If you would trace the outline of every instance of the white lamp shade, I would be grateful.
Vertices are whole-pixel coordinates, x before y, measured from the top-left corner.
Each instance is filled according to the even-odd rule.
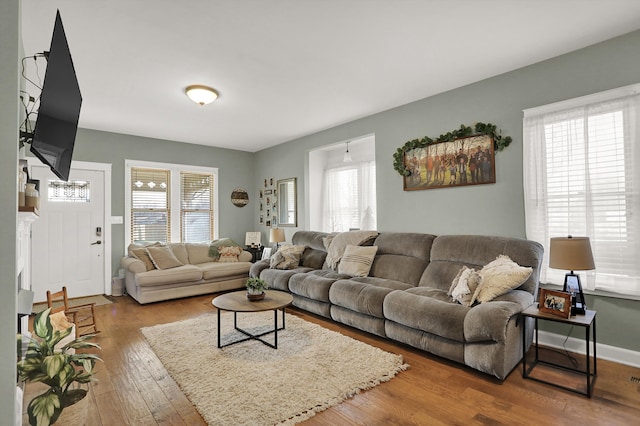
[[[188,97],[192,100],[200,105],[205,105],[210,103],[216,100],[219,94],[213,89],[207,86],[199,85],[193,85],[186,88],[185,91]]]
[[[272,228],[270,231],[270,242],[277,242],[277,243],[286,241],[285,240],[285,236],[284,229],[278,228]]]

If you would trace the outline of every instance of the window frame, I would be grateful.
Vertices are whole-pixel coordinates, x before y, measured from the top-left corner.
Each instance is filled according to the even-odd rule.
[[[209,173],[213,175],[213,198],[212,202],[213,216],[213,239],[218,239],[219,219],[219,187],[218,182],[219,172],[218,168],[183,164],[155,162],[125,159],[125,214],[124,218],[125,232],[125,253],[131,242],[131,169],[136,167],[169,170],[170,172],[170,193],[169,208],[171,217],[170,234],[170,239],[172,243],[181,242],[181,192],[180,187],[181,183],[180,172]]]
[[[550,226],[539,217],[541,205],[548,205],[547,199],[535,193],[547,194],[538,188],[534,176],[529,170],[536,170],[546,176],[548,166],[545,160],[537,155],[541,147],[532,146],[540,137],[532,137],[534,133],[545,134],[545,124],[534,125],[529,122],[536,120],[547,121],[553,117],[565,114],[569,117],[582,108],[594,109],[594,113],[587,116],[595,118],[602,114],[612,114],[616,110],[605,104],[619,101],[625,98],[631,99],[627,107],[620,110],[625,122],[628,118],[629,111],[638,111],[638,96],[640,92],[640,83],[538,107],[524,110],[523,129],[523,186],[525,206],[525,222],[527,230],[527,238],[536,239],[535,235],[545,233],[548,237],[559,236],[550,234]],[[596,270],[583,272],[587,279],[583,281],[583,288],[586,293],[633,300],[640,300],[637,285],[624,287],[619,292],[608,287],[607,280],[599,285],[596,281],[598,259],[594,247],[594,239],[592,235],[586,235],[592,239],[592,250],[596,259]],[[548,256],[545,256],[541,273],[541,281],[551,281],[544,284],[554,288],[562,288],[562,284],[558,282],[558,277],[568,271],[548,270]],[[633,129],[630,135],[625,134],[625,138],[631,137],[622,143],[636,146],[640,139],[640,135],[637,118],[626,125]],[[623,147],[625,154],[624,163],[631,169],[638,163],[639,149],[629,152]],[[624,211],[628,219],[640,214],[638,200],[628,203]],[[640,229],[636,226],[631,237],[625,241],[637,241],[640,236]],[[632,174],[625,178],[626,185],[632,184],[634,178]],[[548,253],[549,241],[539,241]],[[600,250],[604,243],[600,241]],[[623,125],[623,132],[628,128]],[[632,221],[630,225],[638,225]],[[632,279],[637,275],[631,274]]]

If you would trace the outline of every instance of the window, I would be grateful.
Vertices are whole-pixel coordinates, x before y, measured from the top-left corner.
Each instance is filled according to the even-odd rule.
[[[343,232],[352,229],[373,230],[377,228],[375,209],[376,203],[375,168],[375,161],[369,161],[329,169],[325,170],[324,179],[323,214],[323,232]]]
[[[53,202],[63,202],[86,203],[90,203],[90,181],[80,181],[76,180],[67,182],[58,180],[48,180],[48,201]]]
[[[550,237],[573,235],[590,237],[596,268],[586,273],[586,289],[600,290],[627,295],[640,296],[640,180],[638,174],[640,147],[640,97],[637,93],[638,87],[628,87],[570,101],[525,111],[523,164],[527,237],[543,244],[547,253]],[[540,278],[542,282],[562,284],[566,272],[549,268],[546,256]]]
[[[131,242],[192,242],[209,241],[216,238],[216,225],[217,213],[214,207],[217,202],[216,194],[217,182],[217,169],[172,164],[145,162],[126,160],[127,212],[127,244]]]

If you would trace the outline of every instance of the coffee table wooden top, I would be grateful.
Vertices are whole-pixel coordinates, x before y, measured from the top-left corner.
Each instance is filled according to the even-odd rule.
[[[255,312],[272,310],[284,308],[292,303],[293,299],[292,295],[285,292],[273,290],[265,290],[265,299],[258,301],[248,301],[246,290],[239,291],[228,293],[215,297],[212,302],[213,306],[221,310],[236,312]]]

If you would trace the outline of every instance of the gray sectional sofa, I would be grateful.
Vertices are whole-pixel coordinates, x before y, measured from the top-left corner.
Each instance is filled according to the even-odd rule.
[[[522,317],[518,314],[532,304],[537,291],[543,248],[536,242],[521,239],[489,236],[463,235],[435,235],[415,233],[380,233],[375,240],[365,243],[379,247],[367,277],[353,277],[342,274],[328,267],[325,261],[326,252],[323,240],[328,234],[309,231],[297,231],[292,238],[293,244],[306,247],[297,268],[288,270],[272,269],[267,259],[251,265],[250,276],[265,279],[273,289],[291,292],[294,306],[376,335],[392,339],[434,354],[466,365],[504,380],[522,358]],[[480,269],[500,255],[508,256],[519,265],[532,268],[532,273],[519,287],[490,301],[469,307],[455,302],[448,294],[453,280],[462,267]],[[526,342],[531,343],[532,335],[528,333]]]

